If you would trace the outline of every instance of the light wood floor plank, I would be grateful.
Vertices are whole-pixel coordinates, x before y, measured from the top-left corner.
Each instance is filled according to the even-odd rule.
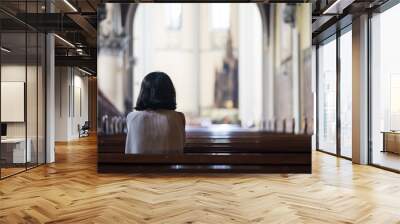
[[[96,138],[90,137],[67,144],[57,144],[56,153],[56,163],[40,167],[7,179],[0,181],[0,223],[166,223],[330,223],[400,223],[400,175],[368,166],[354,165],[351,162],[318,152],[313,152],[313,175],[264,174],[168,174],[158,175],[96,174]]]

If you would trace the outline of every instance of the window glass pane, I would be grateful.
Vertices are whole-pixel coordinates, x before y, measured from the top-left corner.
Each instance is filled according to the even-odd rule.
[[[166,3],[165,6],[166,20],[167,24],[166,24],[168,29],[177,30],[178,30],[181,28],[182,20],[182,4],[178,3]]]
[[[351,158],[352,156],[352,34],[351,30],[343,34],[340,38],[340,70],[340,103],[341,137],[341,155]]]
[[[210,3],[211,17],[211,28],[214,30],[228,30],[230,26],[230,4],[228,3],[212,3],[211,5]]]
[[[371,119],[372,123],[371,127],[372,141],[372,163],[393,169],[400,170],[400,115],[399,111],[400,87],[400,66],[398,54],[400,51],[400,45],[398,41],[400,38],[400,30],[396,28],[400,19],[400,3],[392,8],[379,14],[374,15],[371,21],[372,29],[372,50],[371,99]]]
[[[318,97],[318,148],[327,152],[336,153],[336,40],[334,40],[322,45],[318,49],[318,88],[319,90]]]

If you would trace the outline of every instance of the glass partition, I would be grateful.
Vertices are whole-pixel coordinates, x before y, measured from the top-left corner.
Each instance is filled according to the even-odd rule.
[[[26,163],[31,161],[30,141],[27,142],[26,107],[25,101],[26,95],[27,65],[26,67],[27,51],[26,45],[27,37],[26,32],[2,32],[1,37],[2,56],[1,59],[1,118],[2,128],[1,151],[2,168],[1,173],[3,178],[25,170],[26,168]]]
[[[0,178],[4,178],[37,166],[45,162],[45,72],[44,68],[46,55],[45,50],[45,35],[35,28],[13,16],[13,14],[6,14],[0,11],[0,39],[1,55],[0,59],[1,103],[1,116],[0,173]],[[30,2],[24,1],[14,2],[0,2],[0,7],[10,7],[17,11],[19,17],[26,15],[25,12],[30,13],[38,13],[44,10],[44,1],[38,1]]]

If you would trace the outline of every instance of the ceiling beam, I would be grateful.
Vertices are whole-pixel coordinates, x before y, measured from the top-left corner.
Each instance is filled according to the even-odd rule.
[[[89,39],[96,39],[97,34],[97,30],[91,25],[87,19],[80,14],[76,14],[74,13],[72,14],[68,14],[67,16],[79,26],[80,26],[85,33],[91,38]]]
[[[327,8],[323,10],[322,14],[327,15],[335,15],[342,14],[345,9],[352,4],[355,0],[336,0],[326,7]]]
[[[93,71],[96,71],[97,65],[97,59],[96,57],[88,56],[55,56],[55,65],[58,66],[66,66],[81,67],[85,67],[89,68]]]

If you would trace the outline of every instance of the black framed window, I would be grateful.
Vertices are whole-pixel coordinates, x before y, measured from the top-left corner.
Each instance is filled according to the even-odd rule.
[[[317,76],[318,84],[317,113],[318,119],[317,130],[318,134],[317,143],[317,149],[331,153],[336,155],[337,141],[336,117],[337,85],[337,72],[336,57],[337,49],[336,34],[320,44],[317,49],[317,61],[318,67]]]
[[[317,117],[317,150],[342,157],[348,159],[352,158],[352,65],[352,28],[351,24],[337,31],[337,33],[320,42],[317,46]]]

